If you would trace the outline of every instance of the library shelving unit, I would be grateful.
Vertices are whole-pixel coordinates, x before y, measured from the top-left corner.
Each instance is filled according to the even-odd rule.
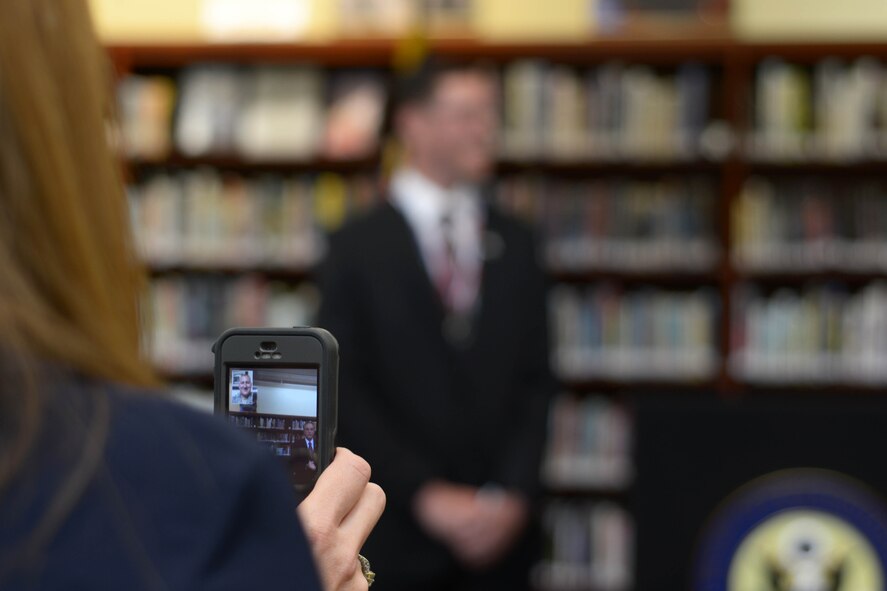
[[[277,415],[264,413],[246,412],[229,412],[229,421],[238,426],[252,430],[256,433],[258,442],[274,446],[276,455],[287,457],[292,457],[292,446],[300,441],[303,436],[304,422],[314,419],[310,417],[294,417],[287,415]]]
[[[317,420],[313,417],[296,417],[288,415],[281,415],[251,412],[230,412],[228,416],[229,422],[255,435],[255,439],[259,445],[266,447],[271,453],[287,462],[292,470],[296,478],[300,478],[298,463],[304,463],[308,457],[304,437],[304,427],[306,422]]]
[[[517,62],[562,66],[573,71],[596,69],[609,64],[640,65],[655,73],[670,72],[689,64],[707,71],[708,122],[717,148],[683,156],[661,154],[606,158],[586,156],[559,158],[544,150],[528,156],[503,155],[497,166],[502,178],[525,177],[578,183],[703,178],[713,186],[712,237],[717,255],[711,264],[684,270],[669,267],[613,268],[552,266],[552,282],[578,291],[605,284],[615,290],[688,293],[706,289],[715,299],[710,338],[716,361],[714,369],[704,377],[660,376],[645,378],[643,372],[621,379],[587,376],[563,379],[565,389],[580,395],[594,393],[621,403],[629,393],[663,391],[726,397],[781,391],[800,395],[824,393],[873,395],[884,391],[887,381],[875,379],[857,383],[838,377],[815,380],[800,378],[760,381],[752,374],[733,371],[731,360],[738,343],[737,294],[750,289],[760,294],[759,308],[772,296],[797,303],[800,291],[838,286],[845,315],[856,305],[871,311],[871,291],[887,280],[887,264],[879,268],[858,268],[833,264],[819,267],[790,264],[766,269],[745,267],[736,262],[735,207],[751,178],[774,183],[824,183],[836,188],[832,198],[840,211],[856,186],[866,182],[881,186],[877,196],[887,209],[887,97],[887,85],[879,91],[883,105],[870,126],[881,134],[875,149],[849,155],[793,152],[787,157],[773,157],[752,141],[762,125],[784,126],[776,133],[791,136],[812,131],[809,121],[786,131],[786,122],[772,121],[757,111],[767,108],[761,84],[779,87],[770,94],[790,97],[781,107],[814,112],[815,95],[828,83],[825,62],[831,67],[887,68],[887,43],[747,42],[721,34],[656,38],[600,38],[578,43],[494,43],[468,39],[432,39],[429,50],[455,60],[483,60],[504,69]],[[195,64],[220,63],[241,65],[307,64],[319,69],[364,68],[390,72],[398,42],[384,39],[351,39],[322,44],[245,44],[115,45],[108,48],[118,75],[178,71]],[[150,172],[207,169],[242,175],[266,173],[295,174],[330,172],[341,175],[374,174],[380,167],[381,155],[352,159],[298,158],[278,160],[248,160],[233,153],[206,157],[188,157],[174,149],[167,157],[128,161],[129,177],[137,182]],[[211,265],[188,262],[151,268],[154,277],[218,274],[230,277],[253,273],[290,284],[311,280],[311,266],[292,268],[256,265]],[[560,487],[560,494],[567,499],[622,499],[623,487],[600,486]],[[577,581],[542,587],[585,589],[620,587]],[[209,382],[210,373],[171,371],[169,377]],[[824,213],[809,223],[818,228],[837,224]],[[775,189],[770,202],[792,197],[790,188],[787,197]],[[874,318],[887,326],[886,309]],[[788,76],[778,68],[793,68]]]

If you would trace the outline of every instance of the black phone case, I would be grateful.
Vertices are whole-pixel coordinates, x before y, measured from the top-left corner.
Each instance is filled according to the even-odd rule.
[[[257,342],[278,336],[292,336],[313,338],[322,346],[322,358],[319,371],[318,408],[318,436],[321,446],[319,457],[318,474],[327,468],[334,456],[337,429],[338,393],[338,343],[331,333],[323,329],[310,327],[296,327],[292,328],[235,328],[225,331],[213,345],[212,350],[215,356],[214,371],[214,413],[225,414],[226,389],[225,362],[233,362],[259,367],[273,367],[281,364],[264,360],[237,358],[222,359],[223,344],[230,338],[236,336],[258,337]]]

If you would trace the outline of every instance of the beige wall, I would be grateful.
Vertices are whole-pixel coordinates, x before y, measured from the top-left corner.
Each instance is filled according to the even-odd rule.
[[[212,15],[236,5],[242,7],[241,18],[236,19],[242,30],[227,31],[226,39],[279,41],[312,40],[321,41],[335,36],[337,28],[337,11],[340,0],[90,0],[100,34],[108,42],[189,42],[218,38],[223,33],[213,22]],[[480,36],[498,39],[545,39],[566,40],[586,37],[591,31],[591,5],[597,0],[474,0],[472,17],[473,27]],[[264,18],[276,11],[299,14],[294,26],[278,27],[286,18]]]
[[[227,39],[266,41],[293,41],[303,39],[321,40],[332,33],[332,10],[335,4],[332,0],[90,0],[99,33],[106,41],[129,42],[188,42],[217,39],[223,36]],[[225,28],[232,20],[238,25],[237,31]],[[230,10],[239,7],[239,14]]]
[[[821,39],[857,41],[866,40],[887,41],[887,0],[733,0],[731,17],[733,28],[738,35],[751,39]]]
[[[100,32],[106,40],[129,42],[181,42],[217,39],[224,34],[226,39],[281,41],[311,40],[322,41],[336,35],[338,0],[90,0]],[[732,0],[731,19],[734,31],[742,37],[750,39],[800,39],[887,40],[887,0]],[[473,27],[478,35],[494,39],[546,39],[569,40],[587,36],[594,30],[593,7],[597,0],[474,0]],[[232,6],[243,6],[238,30],[220,30],[211,17]],[[289,20],[267,16],[281,11],[295,18]]]
[[[593,32],[593,7],[596,3],[589,0],[475,0],[473,22],[477,35],[493,39],[541,39],[568,40],[587,37]]]

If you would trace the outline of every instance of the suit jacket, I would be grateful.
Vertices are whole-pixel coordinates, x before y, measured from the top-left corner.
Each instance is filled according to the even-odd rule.
[[[82,377],[55,364],[44,365],[41,374],[41,426],[53,435],[36,439],[25,469],[4,485],[0,513],[0,555],[4,560],[0,581],[3,591],[57,591],[114,589],[132,591],[230,589],[278,589],[321,590],[309,546],[296,516],[291,484],[279,461],[253,438],[215,418],[170,401],[166,393],[134,389]],[[60,514],[57,525],[35,553],[25,552],[33,532],[45,526],[47,515],[58,508],[59,492],[71,490],[71,477],[75,470],[87,477],[74,503]],[[101,410],[108,412],[106,437],[93,466],[84,473],[78,460],[90,442]]]
[[[373,478],[388,494],[388,507],[366,548],[378,573],[411,570],[429,577],[451,565],[450,555],[421,531],[412,518],[412,497],[425,482],[437,478],[477,486],[492,483],[535,497],[539,490],[539,468],[547,424],[547,410],[553,383],[548,368],[548,334],[546,320],[546,278],[539,266],[531,230],[488,205],[485,240],[487,251],[478,308],[471,322],[472,337],[456,343],[446,336],[447,315],[423,264],[418,245],[404,216],[387,201],[354,220],[333,236],[321,276],[322,303],[319,323],[335,335],[340,345],[339,441],[368,459],[373,469]]]
[[[308,465],[310,461],[315,461],[316,467],[316,453],[308,447],[307,440],[303,438],[299,438],[292,444],[291,449],[292,457],[290,461],[295,479],[295,483],[302,484],[312,483],[317,473],[315,468],[313,471]]]

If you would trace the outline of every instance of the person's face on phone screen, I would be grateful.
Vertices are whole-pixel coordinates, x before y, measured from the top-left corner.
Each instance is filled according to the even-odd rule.
[[[239,387],[240,393],[242,398],[249,398],[251,394],[252,385],[251,380],[247,373],[241,376],[239,383]]]
[[[304,435],[306,439],[313,439],[315,434],[315,428],[316,430],[314,423],[309,422],[304,425]]]

